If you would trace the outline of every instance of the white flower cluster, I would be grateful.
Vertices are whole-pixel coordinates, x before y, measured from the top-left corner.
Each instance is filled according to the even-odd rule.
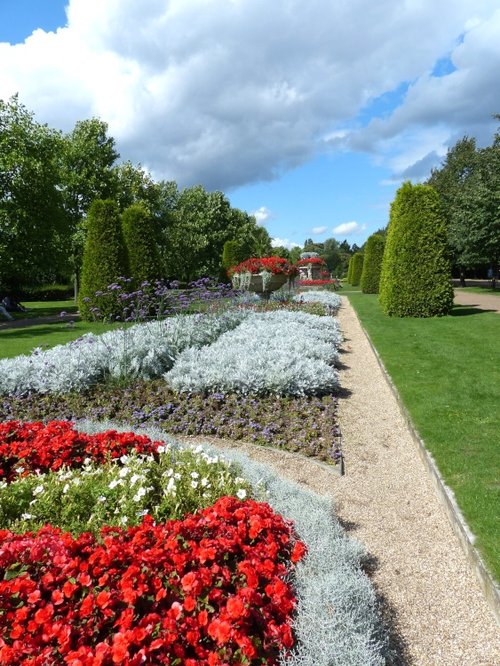
[[[164,375],[167,382],[174,389],[183,392],[194,392],[213,391],[266,394],[295,395],[318,394],[328,392],[338,385],[338,376],[333,366],[338,357],[338,348],[342,340],[336,319],[298,312],[280,310],[266,313],[252,313],[236,328],[223,334],[212,344],[202,349],[187,349],[179,355],[172,370]]]
[[[294,296],[294,301],[301,303],[318,303],[322,304],[331,312],[336,312],[339,308],[341,304],[341,299],[337,294],[326,291],[313,290],[299,293]]]
[[[110,331],[101,335],[88,334],[71,343],[60,345],[44,351],[38,348],[31,354],[0,360],[0,394],[20,394],[32,391],[43,393],[60,393],[83,389],[109,376],[114,378],[137,377],[148,379],[160,376],[172,367],[176,357],[184,350],[191,347],[197,348],[211,343],[223,333],[235,327],[249,314],[244,311],[230,310],[222,314],[179,315],[165,320],[141,324],[118,330]]]

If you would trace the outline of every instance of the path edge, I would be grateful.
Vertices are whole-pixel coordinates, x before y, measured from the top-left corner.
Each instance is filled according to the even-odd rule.
[[[374,354],[378,364],[391,391],[394,396],[414,442],[417,446],[417,450],[442,505],[445,510],[451,526],[459,541],[470,566],[474,573],[486,600],[486,601],[500,627],[500,590],[485,564],[480,554],[474,545],[475,537],[470,530],[456,501],[452,490],[447,486],[440,473],[432,455],[427,449],[414,424],[404,403],[367,331],[362,324],[357,312],[350,302],[349,303]]]

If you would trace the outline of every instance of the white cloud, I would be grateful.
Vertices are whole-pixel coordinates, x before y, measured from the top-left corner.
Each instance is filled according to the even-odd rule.
[[[294,247],[302,247],[297,243],[289,240],[276,237],[271,239],[271,243],[272,247],[284,247],[290,250]]]
[[[19,92],[21,101],[42,121],[69,131],[77,120],[97,115],[107,122],[123,158],[144,164],[156,178],[175,179],[181,186],[202,183],[206,188],[226,190],[246,183],[268,180],[310,159],[318,150],[354,148],[382,156],[400,174],[435,151],[439,153],[465,133],[491,138],[491,114],[500,110],[500,90],[496,76],[500,68],[500,13],[497,0],[442,0],[438,3],[409,0],[401,4],[392,0],[339,2],[276,0],[141,0],[68,0],[68,26],[50,34],[38,29],[21,45],[0,44],[0,99]],[[352,130],[357,114],[374,99],[405,82],[413,82],[399,109],[359,130]],[[439,78],[430,75],[436,61],[450,53],[457,71]]]
[[[332,229],[333,234],[347,236],[359,233],[367,228],[365,224],[362,225],[355,221],[350,221],[352,222],[343,223],[339,225]]]
[[[271,211],[265,206],[261,206],[261,207],[251,213],[255,218],[258,225],[264,225],[266,222],[272,215]]]
[[[326,226],[318,226],[320,227],[315,227],[312,229],[312,233],[315,235],[320,235],[327,231],[328,227]]]

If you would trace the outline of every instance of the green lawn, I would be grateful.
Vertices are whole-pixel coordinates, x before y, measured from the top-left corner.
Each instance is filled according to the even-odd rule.
[[[62,312],[75,313],[77,309],[74,301],[49,301],[27,302],[22,304],[29,308],[28,312],[14,312],[14,319],[33,319],[33,326],[0,329],[0,358],[9,358],[23,354],[27,354],[36,347],[51,347],[75,340],[86,333],[103,333],[113,328],[113,324],[90,323],[75,320],[73,324],[63,319],[47,324],[37,324],[35,318],[57,316]]]
[[[390,318],[382,313],[375,295],[349,293],[348,297],[377,349],[403,400],[418,431],[435,459],[446,482],[453,490],[470,528],[477,537],[477,545],[495,577],[500,581],[500,427],[499,416],[500,394],[500,346],[497,341],[500,328],[500,314],[481,311],[471,308],[455,306],[451,316],[430,319]]]

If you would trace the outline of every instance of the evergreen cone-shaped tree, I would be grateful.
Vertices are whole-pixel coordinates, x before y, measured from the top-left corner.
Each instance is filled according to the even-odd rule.
[[[349,260],[348,266],[347,277],[347,282],[348,284],[352,284],[351,281],[352,277],[353,257],[352,255]]]
[[[130,274],[137,286],[146,281],[152,281],[163,277],[162,265],[159,248],[158,229],[146,206],[142,203],[134,203],[122,213],[122,228],[128,255],[129,268]]]
[[[223,268],[227,271],[231,267],[237,265],[242,261],[241,254],[241,247],[239,242],[235,240],[229,240],[224,243],[222,258],[222,262]]]
[[[362,252],[358,252],[353,255],[352,260],[351,279],[350,284],[353,286],[358,286],[360,283],[363,268],[364,258]]]
[[[375,294],[379,293],[379,288],[381,269],[385,244],[385,237],[377,233],[370,236],[365,244],[363,267],[361,277],[361,288],[363,293],[371,293]]]
[[[83,320],[93,320],[93,308],[98,308],[102,317],[113,317],[118,311],[116,299],[109,296],[96,296],[96,292],[103,291],[120,276],[127,276],[128,270],[127,253],[122,231],[121,221],[117,204],[111,200],[96,200],[90,207],[87,220],[87,236],[84,249],[82,270],[81,287],[79,297],[79,308]]]
[[[400,187],[392,204],[386,245],[382,265],[379,300],[385,313],[391,316],[406,317],[426,317],[444,315],[450,312],[453,302],[453,292],[450,279],[451,271],[447,245],[447,229],[440,205],[439,194],[430,186],[406,182]]]

